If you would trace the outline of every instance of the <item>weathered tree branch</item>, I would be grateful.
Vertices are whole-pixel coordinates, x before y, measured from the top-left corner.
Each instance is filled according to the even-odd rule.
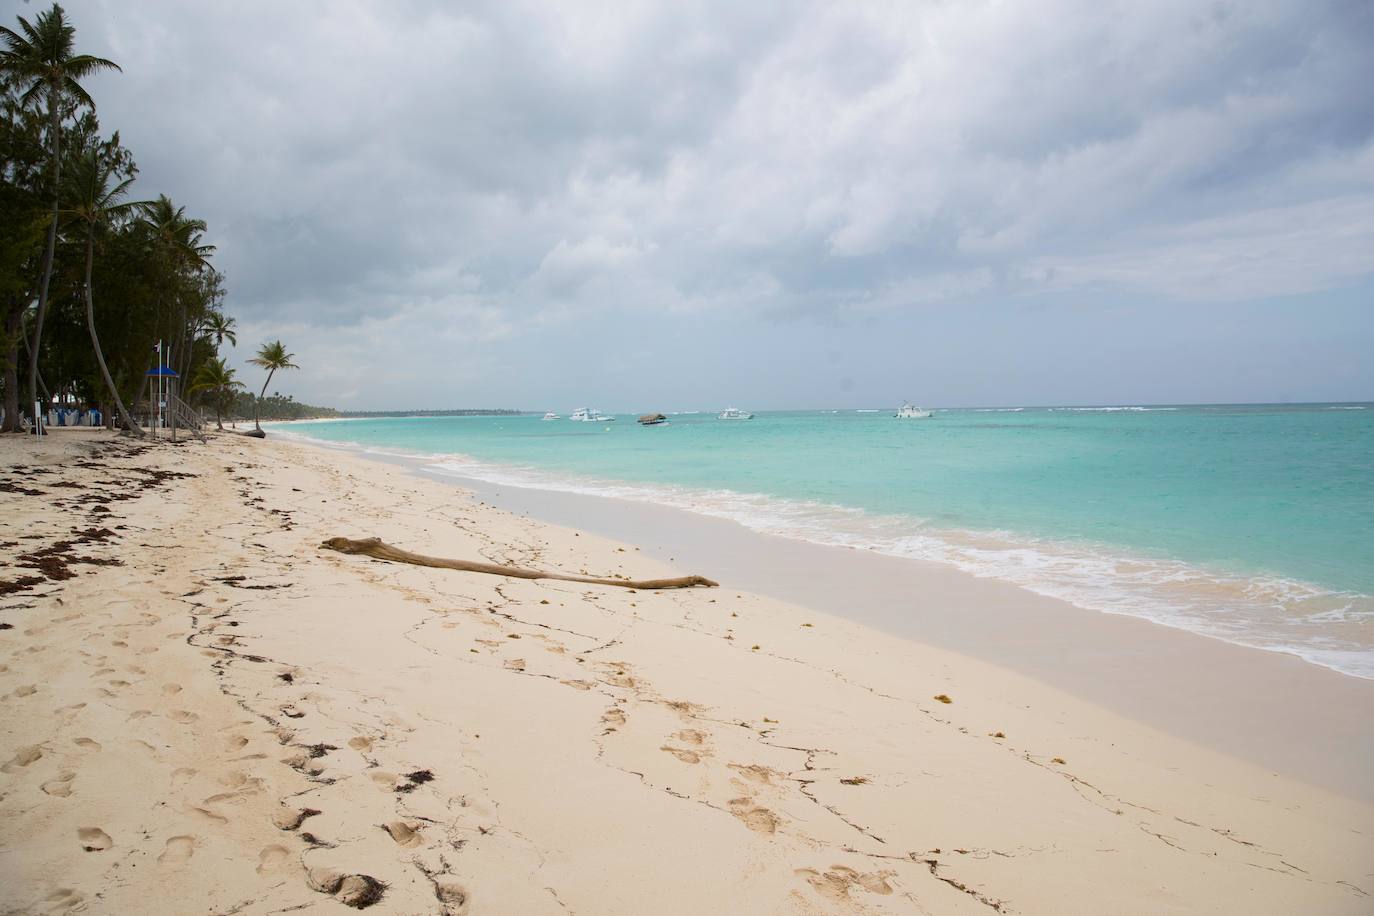
[[[716,587],[719,583],[698,575],[675,578],[644,580],[612,579],[577,576],[517,567],[431,557],[399,549],[374,538],[356,540],[335,536],[323,542],[320,547],[348,554],[359,554],[386,561],[527,579],[550,579],[644,590],[697,587]]]

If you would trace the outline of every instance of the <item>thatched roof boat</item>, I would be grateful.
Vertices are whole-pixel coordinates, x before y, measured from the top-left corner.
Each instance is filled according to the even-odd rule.
[[[638,417],[638,423],[645,426],[662,424],[667,422],[667,417],[661,413],[655,413],[642,415]]]

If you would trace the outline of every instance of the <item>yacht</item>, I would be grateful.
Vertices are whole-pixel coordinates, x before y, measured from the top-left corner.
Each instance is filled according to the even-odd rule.
[[[908,403],[901,406],[895,415],[896,418],[915,419],[929,418],[933,416],[933,411],[917,407]]]
[[[604,414],[597,409],[583,407],[576,410],[567,418],[570,420],[584,422],[601,422],[614,421],[615,417]]]
[[[719,413],[718,418],[722,420],[747,420],[753,418],[753,414],[734,407],[730,407]]]
[[[559,415],[552,411],[547,411],[544,415],[542,419],[546,421],[555,420],[560,419]]]

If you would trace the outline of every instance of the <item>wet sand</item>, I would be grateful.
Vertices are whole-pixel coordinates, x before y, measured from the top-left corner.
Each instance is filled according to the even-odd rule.
[[[733,522],[620,499],[502,486],[425,471],[432,479],[458,483],[504,509],[637,544],[655,558],[719,572],[737,586],[793,604],[822,610],[900,637],[925,642],[1010,669],[1102,705],[1148,725],[1261,766],[1364,801],[1374,801],[1374,681],[1341,674],[1288,655],[1239,646],[1132,617],[1107,615],[931,562],[898,558],[758,533]]]

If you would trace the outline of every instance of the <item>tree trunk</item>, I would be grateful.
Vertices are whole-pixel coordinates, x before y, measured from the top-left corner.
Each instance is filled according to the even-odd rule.
[[[59,218],[61,161],[60,148],[59,87],[50,83],[48,95],[53,173],[53,193],[52,213],[43,260],[38,299],[34,338],[30,356],[28,386],[30,403],[37,400],[39,388],[38,373],[38,362],[41,339],[55,252],[56,236]]]
[[[255,428],[258,432],[262,432],[259,421],[260,407],[260,402],[265,396],[265,392],[276,369],[271,369],[260,394],[255,404],[254,416]]]
[[[20,423],[19,356],[19,336],[22,331],[23,306],[17,298],[6,314],[4,332],[8,344],[8,351],[5,356],[4,384],[5,388],[4,405],[4,419],[0,432],[20,432],[22,428]]]
[[[88,235],[86,249],[85,272],[85,297],[87,322],[96,357],[105,383],[115,403],[121,420],[132,434],[142,436],[143,432],[140,426],[130,417],[110,375],[98,337],[94,318],[92,280],[93,250],[93,229]]]

